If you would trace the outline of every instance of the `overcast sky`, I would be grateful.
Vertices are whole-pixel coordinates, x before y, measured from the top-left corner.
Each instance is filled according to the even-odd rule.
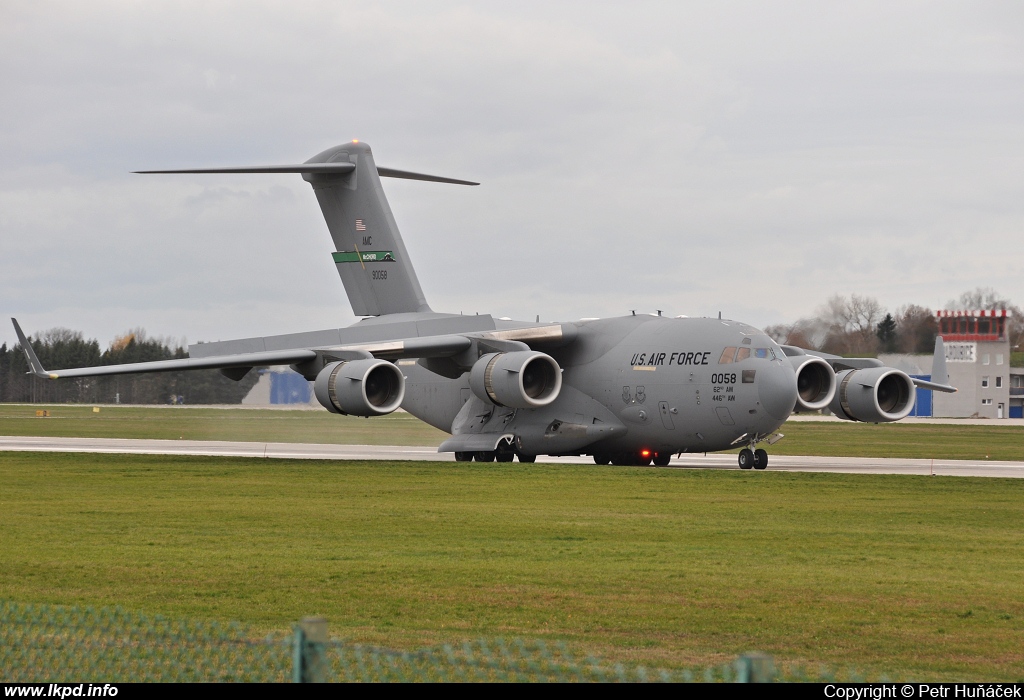
[[[132,169],[302,162],[327,147],[358,137],[371,145],[379,165],[482,181],[478,188],[385,179],[384,186],[430,305],[436,310],[558,321],[663,309],[670,315],[723,315],[761,326],[808,316],[833,293],[871,295],[890,308],[909,302],[936,307],[980,284],[1024,304],[1024,4],[1017,2],[698,3],[494,2],[24,2],[1,0],[0,10],[0,306],[30,333],[64,325],[106,343],[129,328],[191,342],[335,327],[355,321],[330,257],[333,247],[310,187],[297,175],[139,176]],[[15,340],[7,321],[0,325],[0,342]]]

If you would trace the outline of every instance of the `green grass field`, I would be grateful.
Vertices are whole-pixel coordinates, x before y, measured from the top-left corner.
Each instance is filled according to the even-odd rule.
[[[335,415],[322,411],[307,411],[178,407],[104,407],[96,414],[90,406],[49,406],[50,418],[36,418],[36,406],[0,404],[0,435],[92,437],[360,444],[438,445],[447,435],[402,412],[369,420]],[[982,459],[1024,461],[1024,426],[950,425],[898,423],[881,425],[827,422],[788,422],[781,430],[787,437],[768,449],[772,454],[797,455],[934,458],[939,459]]]
[[[294,410],[181,407],[104,407],[96,414],[91,406],[64,405],[44,406],[0,404],[0,435],[33,436],[209,440],[338,444],[369,444],[424,445],[439,444],[447,435],[404,412],[368,419],[333,414],[318,410]],[[50,418],[37,418],[35,412],[41,408],[50,410]]]
[[[747,650],[763,650],[783,660],[816,662],[915,679],[1014,680],[1024,679],[1024,555],[1020,546],[1024,507],[1024,484],[1019,480],[465,463],[331,462],[170,457],[0,453],[0,598],[28,602],[119,606],[180,617],[246,621],[262,629],[283,629],[303,615],[324,614],[335,636],[403,648],[484,636],[560,639],[579,650],[660,667],[723,661]]]

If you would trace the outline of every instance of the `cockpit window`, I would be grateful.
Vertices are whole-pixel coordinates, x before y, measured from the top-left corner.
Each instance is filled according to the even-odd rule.
[[[731,346],[724,349],[719,359],[719,364],[728,364],[745,360],[751,357],[762,359],[766,359],[775,360],[776,356],[773,349],[769,348],[757,348],[753,349],[746,347],[739,347]]]

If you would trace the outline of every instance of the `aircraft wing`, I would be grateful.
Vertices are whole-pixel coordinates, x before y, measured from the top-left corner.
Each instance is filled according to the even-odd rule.
[[[451,357],[469,349],[475,342],[497,350],[527,350],[535,344],[555,343],[561,346],[570,342],[576,337],[570,327],[560,324],[549,325],[501,330],[493,330],[417,337],[386,341],[323,347],[317,349],[329,355],[332,351],[364,351],[377,358],[387,359]]]
[[[33,375],[41,378],[54,379],[140,373],[208,369],[250,368],[255,366],[296,363],[310,360],[316,357],[316,353],[308,349],[297,349],[236,354],[202,358],[186,358],[126,364],[55,370],[45,370],[16,320],[12,319],[15,329]]]
[[[787,356],[799,356],[804,355],[821,358],[830,364],[836,372],[848,369],[865,369],[875,367],[885,367],[884,363],[875,358],[850,358],[783,344],[782,348]],[[948,384],[948,375],[946,367],[944,344],[941,336],[937,336],[936,340],[932,366],[931,381],[913,377],[909,377],[914,385],[920,388],[947,393],[956,393],[958,389]]]
[[[956,393],[958,389],[949,385],[932,382],[912,377],[911,379],[915,385],[920,388],[947,393]]]
[[[252,353],[210,358],[187,358],[126,364],[66,369],[47,371],[40,366],[34,367],[32,373],[39,377],[51,379],[160,372],[207,369],[251,368],[257,366],[292,364],[315,358],[316,353],[310,350],[294,350],[285,352]]]
[[[574,336],[559,324],[504,330],[479,331],[462,334],[445,334],[358,343],[212,354],[208,356],[115,365],[49,370],[43,367],[17,321],[11,318],[32,374],[40,378],[55,379],[204,369],[245,370],[258,366],[281,365],[298,365],[319,359],[325,364],[331,361],[373,357],[388,360],[408,358],[450,358],[468,350],[476,343],[493,350],[526,350],[530,343],[569,343]],[[238,378],[245,374],[243,370],[235,377],[226,371],[229,377]]]

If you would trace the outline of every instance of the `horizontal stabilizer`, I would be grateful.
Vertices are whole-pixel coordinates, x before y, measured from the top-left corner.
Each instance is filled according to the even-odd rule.
[[[158,170],[133,171],[133,174],[236,174],[285,173],[335,175],[342,175],[350,173],[356,169],[356,164],[349,162],[334,162],[332,163],[310,163],[289,165],[247,166]],[[480,183],[463,180],[382,167],[377,167],[378,174],[383,177],[475,186]]]
[[[476,186],[481,183],[469,181],[406,171],[383,167],[378,167],[377,169],[379,176],[401,179],[405,179],[463,185]]]
[[[328,174],[347,174],[355,171],[356,165],[350,162],[339,162],[337,163],[311,163],[292,165],[258,166],[248,166],[213,168],[160,170],[134,171],[134,174],[235,174],[258,173],[303,173]]]

